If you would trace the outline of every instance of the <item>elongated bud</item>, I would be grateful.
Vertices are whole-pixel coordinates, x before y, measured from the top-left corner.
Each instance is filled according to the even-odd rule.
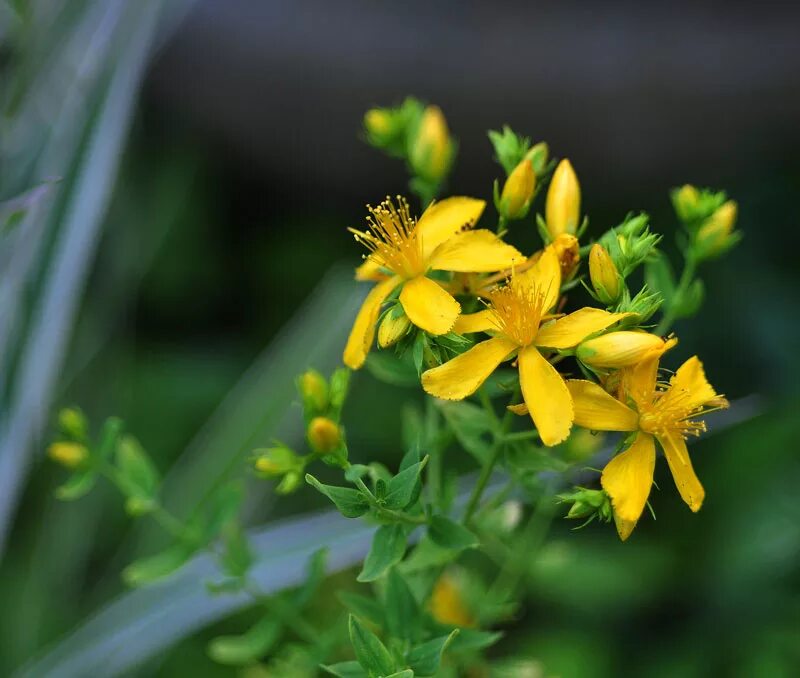
[[[576,355],[580,361],[589,366],[597,368],[618,368],[635,365],[651,355],[662,353],[676,344],[678,340],[672,339],[666,340],[656,335],[640,331],[623,331],[609,333],[583,342],[577,347]]]
[[[684,222],[689,221],[693,218],[696,212],[700,198],[700,194],[697,188],[690,184],[686,184],[674,191],[672,196],[674,208],[679,218]]]
[[[263,477],[275,477],[280,476],[290,471],[300,471],[304,468],[302,460],[294,451],[282,444],[278,444],[274,447],[258,449],[254,451],[255,456],[253,462],[256,472]]]
[[[548,162],[549,156],[549,148],[546,142],[539,142],[530,148],[524,157],[531,161],[535,175],[539,177],[542,175]]]
[[[79,440],[85,440],[88,432],[88,426],[86,418],[82,412],[76,408],[64,408],[59,412],[58,419],[58,423],[60,430],[67,436]]]
[[[315,417],[309,424],[307,433],[308,439],[312,449],[319,454],[329,454],[335,452],[339,447],[342,441],[340,428],[335,422],[326,417]]]
[[[389,110],[380,108],[374,108],[367,111],[364,117],[364,126],[367,133],[370,137],[379,140],[384,138],[391,134],[393,130],[393,116]]]
[[[511,220],[524,218],[527,214],[535,187],[535,176],[532,163],[527,159],[523,159],[511,173],[505,182],[497,207],[499,213],[504,217]]]
[[[612,305],[618,300],[622,289],[622,279],[608,251],[601,244],[597,243],[592,246],[589,257],[590,278],[595,293],[599,301],[606,305]]]
[[[416,175],[430,181],[437,182],[444,178],[449,168],[452,152],[452,146],[446,120],[440,108],[436,106],[427,106],[422,115],[416,135],[411,145],[409,159],[412,168]]]
[[[580,186],[574,170],[568,159],[563,159],[556,168],[549,187],[546,202],[546,227],[552,239],[563,233],[575,234],[579,225],[580,203]]]
[[[69,469],[74,469],[82,465],[89,458],[89,452],[86,446],[79,443],[71,442],[55,442],[50,445],[48,449],[48,455],[52,460]]]
[[[566,233],[562,233],[554,239],[550,246],[554,249],[559,261],[561,270],[562,280],[567,281],[571,279],[577,269],[580,259],[580,249],[578,239],[573,235]]]
[[[738,209],[735,201],[729,200],[719,207],[705,223],[698,230],[695,243],[695,253],[699,261],[719,256],[731,248],[739,239],[739,234],[734,232]]]
[[[610,499],[606,492],[602,490],[593,490],[577,486],[572,492],[558,495],[559,503],[572,504],[566,517],[570,519],[591,519],[598,518],[603,522],[610,522],[612,518],[612,509]]]
[[[403,313],[396,315],[392,312],[388,312],[384,317],[379,326],[378,331],[378,343],[381,348],[386,348],[395,344],[407,334],[411,327],[411,323],[407,316]]]
[[[430,601],[430,611],[435,620],[442,624],[463,627],[471,627],[475,625],[475,619],[465,605],[460,589],[459,582],[449,574],[445,573],[439,577],[432,590]]]
[[[329,400],[328,393],[328,384],[322,375],[315,370],[309,369],[300,376],[298,380],[298,389],[303,399],[303,403],[307,410],[314,412],[324,412],[327,408]]]

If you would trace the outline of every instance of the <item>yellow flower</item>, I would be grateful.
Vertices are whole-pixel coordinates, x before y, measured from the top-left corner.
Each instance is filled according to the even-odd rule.
[[[452,577],[445,573],[436,582],[432,591],[430,601],[430,611],[435,620],[441,624],[463,627],[475,627],[475,619],[466,607],[457,584]]]
[[[575,234],[579,225],[580,205],[581,196],[579,183],[573,167],[568,159],[563,159],[557,167],[554,173],[548,190],[545,209],[547,230],[553,240],[562,233]]]
[[[620,539],[627,539],[644,510],[652,485],[656,454],[655,441],[660,443],[681,497],[694,513],[700,509],[705,493],[692,467],[685,440],[688,435],[696,435],[705,430],[705,424],[695,418],[714,409],[727,406],[727,401],[716,393],[705,377],[701,362],[696,356],[689,359],[675,373],[667,386],[657,381],[659,356],[655,355],[622,373],[621,394],[625,401],[617,400],[595,383],[583,380],[571,380],[566,383],[573,400],[576,424],[592,430],[632,432],[636,435],[627,449],[613,458],[606,466],[601,477],[602,486],[611,498]]]
[[[610,369],[615,369],[634,365],[654,355],[660,355],[677,344],[677,339],[673,338],[665,339],[656,335],[641,331],[626,331],[622,330],[610,333],[584,341],[576,348],[576,355],[581,362],[593,368]]]
[[[370,208],[369,231],[363,232],[351,229],[357,239],[372,252],[364,263],[357,270],[356,279],[380,281],[367,296],[356,318],[345,348],[343,358],[345,364],[353,370],[362,366],[372,345],[381,306],[392,292],[402,286],[399,299],[410,322],[430,334],[441,335],[451,330],[461,310],[457,301],[435,281],[427,276],[431,271],[476,272],[493,272],[524,262],[524,257],[515,249],[487,230],[468,230],[475,224],[485,208],[485,201],[465,197],[452,197],[431,205],[417,222],[410,215],[407,203],[399,197],[397,207],[388,199],[378,207]]]
[[[623,313],[612,314],[600,309],[585,308],[551,322],[549,314],[559,298],[561,277],[559,261],[554,248],[549,246],[534,265],[523,274],[514,276],[509,284],[490,293],[490,305],[486,310],[460,317],[454,330],[461,333],[484,331],[492,333],[493,337],[477,344],[467,351],[446,363],[423,373],[422,384],[427,393],[443,399],[460,400],[474,393],[502,362],[517,354],[522,395],[542,441],[547,445],[557,444],[566,438],[572,425],[573,417],[571,397],[561,376],[540,351],[573,348],[588,336],[609,327],[629,314]]]
[[[67,468],[74,469],[82,465],[88,459],[89,453],[87,448],[83,444],[72,442],[55,442],[50,445],[48,449],[48,456],[54,461]]]

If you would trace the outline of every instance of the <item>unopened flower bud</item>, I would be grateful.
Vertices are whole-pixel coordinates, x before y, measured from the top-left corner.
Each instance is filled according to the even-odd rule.
[[[420,120],[416,135],[411,144],[409,155],[409,161],[415,174],[423,179],[435,182],[441,181],[448,172],[452,153],[452,144],[445,118],[440,108],[436,106],[427,106],[424,111]]]
[[[471,627],[475,625],[475,619],[465,605],[459,586],[460,582],[450,575],[446,573],[440,576],[433,588],[430,600],[430,612],[434,619],[441,624],[463,627]]]
[[[564,281],[569,281],[573,276],[577,269],[580,259],[580,249],[578,240],[574,235],[567,233],[562,233],[555,238],[551,244],[558,258],[560,264],[562,279]]]
[[[661,354],[676,344],[678,340],[672,339],[666,340],[656,335],[640,331],[623,331],[609,333],[583,342],[577,347],[576,355],[580,361],[589,366],[597,368],[619,368],[634,365],[646,358],[656,354]]]
[[[298,380],[298,388],[306,408],[316,412],[322,412],[326,410],[328,405],[328,385],[325,379],[320,373],[313,369],[309,369],[300,376]]]
[[[535,186],[535,176],[532,162],[524,158],[511,173],[505,182],[498,202],[496,206],[500,214],[507,219],[522,219],[527,215],[534,192]]]
[[[538,177],[542,175],[549,159],[549,149],[546,142],[539,142],[530,148],[524,157],[531,161],[535,175]]]
[[[590,250],[589,261],[590,278],[595,294],[600,302],[606,305],[612,305],[618,300],[622,289],[622,279],[608,251],[600,243],[595,243]]]
[[[604,522],[610,522],[613,513],[609,496],[602,490],[592,490],[581,487],[576,487],[573,492],[559,495],[559,500],[563,503],[572,503],[566,517],[570,519],[597,518]]]
[[[340,428],[337,423],[326,417],[315,417],[309,424],[307,432],[308,439],[312,449],[319,454],[329,454],[335,452],[341,444],[342,440]]]
[[[569,160],[563,159],[557,167],[554,173],[548,190],[546,202],[546,224],[548,232],[553,239],[562,233],[575,234],[579,226],[580,204],[580,186],[574,170]]]
[[[287,447],[279,443],[275,447],[263,449],[259,449],[255,451],[254,468],[258,475],[268,478],[277,477],[285,474],[291,471],[297,471],[302,470],[303,464],[301,459],[297,454]]]
[[[84,415],[78,408],[64,408],[59,412],[58,419],[58,423],[60,430],[67,436],[79,440],[84,440],[88,432],[88,425]]]
[[[374,108],[367,111],[364,117],[364,126],[370,138],[380,139],[384,138],[392,133],[393,124],[392,115],[389,110],[381,108]]]
[[[733,232],[737,216],[737,205],[735,201],[729,200],[719,207],[698,230],[695,243],[695,252],[698,259],[703,260],[719,256],[732,247],[739,240],[739,234]]]
[[[89,458],[89,452],[86,446],[79,443],[71,442],[55,442],[50,445],[48,449],[48,456],[54,461],[67,468],[74,469],[82,465]]]
[[[292,493],[302,485],[303,481],[303,477],[301,473],[292,471],[286,474],[276,488],[277,494],[286,495]]]
[[[678,217],[685,222],[691,220],[696,212],[700,197],[700,194],[697,188],[690,184],[686,184],[673,192],[673,204]]]
[[[407,334],[412,325],[405,313],[401,312],[396,316],[391,310],[385,315],[378,328],[378,343],[381,348],[386,348],[395,344]]]

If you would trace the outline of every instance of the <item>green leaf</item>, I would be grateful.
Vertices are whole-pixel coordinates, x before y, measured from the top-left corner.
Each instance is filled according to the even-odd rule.
[[[369,678],[369,674],[364,670],[358,662],[354,661],[346,661],[331,665],[321,665],[322,669],[330,674],[339,678]]]
[[[414,671],[410,669],[405,669],[400,671],[385,677],[387,678],[414,678]]]
[[[441,547],[453,550],[460,551],[465,549],[477,547],[480,543],[478,537],[472,532],[463,526],[441,515],[435,515],[431,519],[428,529],[428,534],[433,542]]]
[[[354,489],[335,486],[325,485],[318,481],[315,477],[310,474],[306,474],[305,478],[308,483],[331,500],[337,508],[345,517],[352,518],[357,518],[364,514],[369,509],[369,505],[363,494],[359,491]]]
[[[205,544],[217,537],[225,527],[236,521],[241,504],[244,498],[244,490],[239,482],[230,482],[216,489],[209,499],[206,508],[190,521],[189,527],[192,532],[197,535],[200,543]]]
[[[352,592],[344,591],[340,591],[336,595],[342,603],[351,612],[371,623],[377,626],[383,626],[384,622],[384,609],[376,599]]]
[[[222,531],[223,549],[219,559],[222,570],[226,575],[235,578],[243,577],[249,570],[254,560],[250,546],[246,536],[240,525],[232,524]]]
[[[159,483],[159,473],[148,456],[136,439],[131,436],[125,435],[118,441],[115,458],[118,484],[121,490],[127,497],[139,500],[151,500],[155,497]]]
[[[386,627],[390,636],[413,641],[417,635],[419,624],[419,606],[404,578],[396,568],[392,568],[388,574],[385,595],[385,605]]]
[[[122,572],[123,581],[129,586],[136,587],[146,585],[172,574],[182,567],[193,554],[195,550],[182,543],[174,545],[163,551],[152,556],[137,560],[127,566]]]
[[[96,472],[89,470],[71,474],[65,483],[58,487],[55,492],[56,497],[60,500],[67,501],[74,501],[86,495],[95,485],[98,477]]]
[[[367,672],[381,676],[385,676],[395,671],[395,666],[391,655],[380,639],[363,626],[355,616],[349,615],[349,635],[357,660]]]
[[[427,536],[423,536],[413,550],[410,556],[402,563],[401,567],[404,573],[412,573],[447,564],[453,561],[453,551],[448,548],[443,548],[436,544]]]
[[[328,548],[323,548],[316,551],[309,559],[307,567],[307,577],[305,582],[302,586],[296,593],[294,599],[294,605],[299,608],[308,604],[316,594],[325,577],[328,552]]]
[[[370,472],[370,467],[362,464],[351,464],[345,471],[344,475],[346,480],[350,482],[354,482],[357,480],[362,478]]]
[[[419,377],[415,366],[407,359],[395,355],[390,351],[371,351],[367,357],[366,366],[369,372],[378,380],[393,386],[404,387],[419,387]]]
[[[545,471],[565,472],[571,465],[563,459],[558,458],[552,448],[543,448],[529,441],[517,441],[507,446],[505,456],[508,467],[514,472],[523,473],[539,473]]]
[[[382,577],[388,569],[401,560],[406,550],[406,535],[402,526],[398,524],[380,526],[374,536],[370,550],[365,559],[362,570],[356,579],[360,582],[370,582]]]
[[[676,284],[674,275],[668,259],[663,253],[659,252],[655,256],[651,256],[645,263],[645,281],[648,287],[652,290],[660,293],[665,305],[669,306],[672,302],[675,292]]]
[[[495,423],[489,414],[482,408],[472,403],[464,401],[438,401],[437,405],[460,444],[482,464],[487,462],[492,442],[490,437],[493,432]]]
[[[219,636],[211,640],[207,648],[207,653],[212,660],[220,664],[234,666],[243,666],[252,664],[265,656],[280,638],[282,631],[282,625],[280,621],[271,615],[266,615],[246,632],[240,635]]]
[[[496,643],[503,636],[503,632],[497,632],[483,631],[475,629],[461,628],[458,635],[449,646],[451,652],[469,651],[482,650]]]
[[[702,279],[695,279],[689,286],[684,293],[675,299],[676,306],[676,317],[690,317],[697,313],[702,305],[705,295],[704,285]]]
[[[449,635],[440,637],[429,641],[413,648],[407,653],[406,660],[410,668],[414,671],[415,675],[422,676],[435,676],[439,670],[443,653],[451,642],[459,634],[459,629],[455,629]]]
[[[385,506],[391,509],[404,509],[416,501],[421,490],[420,475],[428,460],[427,455],[423,460],[413,464],[390,479],[387,485],[387,490],[384,500]]]

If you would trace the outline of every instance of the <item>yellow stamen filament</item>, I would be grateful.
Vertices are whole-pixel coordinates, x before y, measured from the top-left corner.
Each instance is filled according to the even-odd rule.
[[[490,293],[491,306],[498,331],[522,347],[532,345],[538,335],[543,313],[546,294],[537,288],[526,285],[517,285],[513,279],[511,283]]]
[[[380,265],[407,279],[413,278],[426,273],[426,265],[423,255],[422,242],[416,231],[416,222],[410,215],[408,203],[404,198],[397,196],[397,208],[389,197],[377,207],[367,206],[370,214],[367,218],[368,232],[349,229],[354,235],[356,240],[368,248]]]

